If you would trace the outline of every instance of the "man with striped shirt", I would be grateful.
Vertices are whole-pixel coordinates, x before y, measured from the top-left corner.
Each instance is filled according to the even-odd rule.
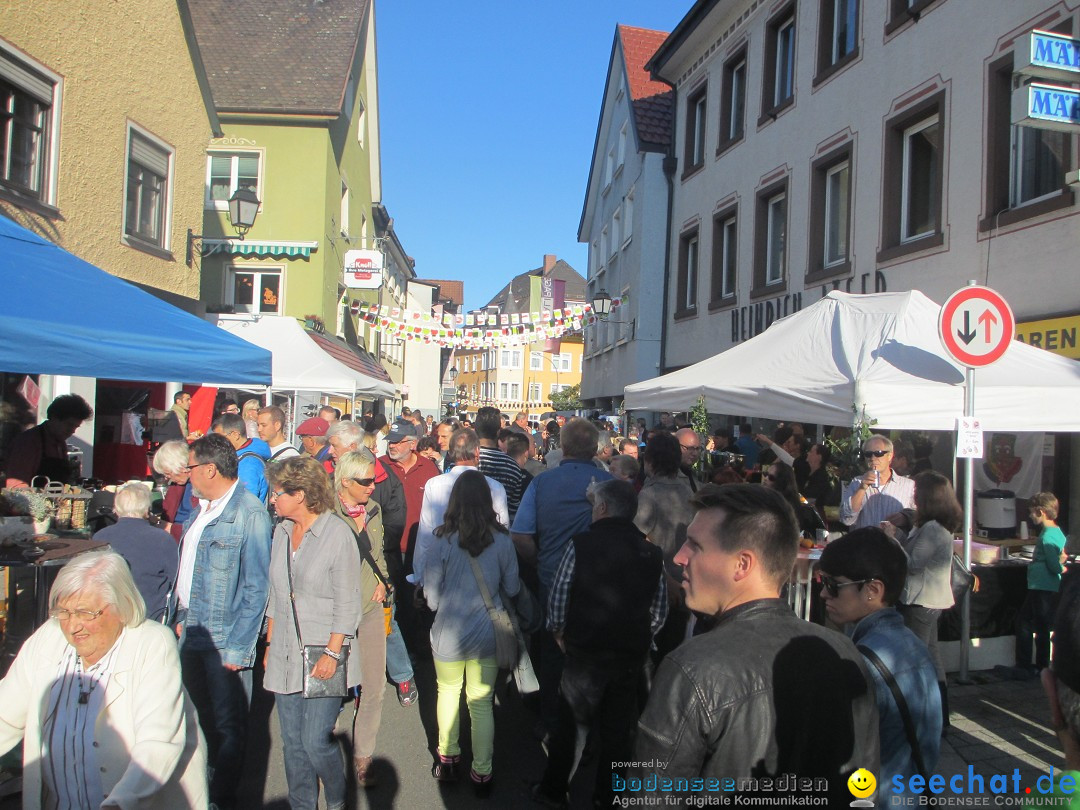
[[[513,521],[522,497],[529,481],[528,475],[512,458],[498,448],[498,433],[502,426],[502,419],[500,411],[494,407],[486,406],[479,409],[475,423],[475,428],[480,444],[480,453],[479,468],[480,472],[502,484],[505,489],[510,520]]]

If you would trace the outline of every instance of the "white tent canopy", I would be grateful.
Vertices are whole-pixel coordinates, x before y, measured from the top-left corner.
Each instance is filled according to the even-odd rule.
[[[964,406],[964,368],[947,357],[937,332],[940,306],[918,291],[861,295],[833,291],[808,308],[775,322],[765,332],[716,356],[667,375],[625,387],[625,404],[627,410],[689,410],[703,394],[709,411],[836,425],[851,424],[854,408],[888,429],[953,430]],[[975,372],[975,413],[986,431],[1080,431],[1080,363],[1015,341],[999,362]]]
[[[272,388],[282,390],[348,394],[370,398],[394,398],[398,395],[394,385],[361,373],[338,361],[317,345],[294,318],[274,315],[244,316],[215,315],[218,326],[251,343],[270,351],[272,355]]]

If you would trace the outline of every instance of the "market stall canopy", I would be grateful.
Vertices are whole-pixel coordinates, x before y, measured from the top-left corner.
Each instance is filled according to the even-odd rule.
[[[778,321],[761,334],[711,358],[666,375],[625,387],[625,404],[627,410],[689,410],[703,394],[709,412],[803,421],[814,424],[851,425],[854,407],[886,429],[953,430],[964,411],[964,369],[947,357],[938,334],[939,305],[918,291],[861,295],[832,291],[814,305]],[[987,431],[1080,431],[1080,363],[1015,341],[1000,361],[975,372],[975,413]]]
[[[273,355],[272,388],[282,390],[349,394],[371,398],[396,398],[397,390],[393,384],[364,373],[340,361],[319,346],[295,318],[272,315],[208,315],[224,330],[269,351]]]
[[[31,374],[41,373],[126,380],[269,384],[272,359],[267,351],[221,331],[204,321],[88,263],[6,217],[0,216],[0,371]]]

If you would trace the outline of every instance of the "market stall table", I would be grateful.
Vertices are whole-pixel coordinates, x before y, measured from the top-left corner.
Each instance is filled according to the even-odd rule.
[[[90,551],[109,549],[107,543],[79,537],[63,537],[47,534],[48,539],[35,543],[22,543],[10,546],[0,547],[0,568],[34,568],[34,605],[33,629],[40,627],[47,620],[48,590],[49,586],[48,575],[49,569],[58,568],[80,554]],[[8,596],[9,610],[16,605],[16,585],[13,577],[9,577],[9,592]],[[29,552],[28,549],[40,549],[40,552]],[[9,615],[9,628],[14,617]]]

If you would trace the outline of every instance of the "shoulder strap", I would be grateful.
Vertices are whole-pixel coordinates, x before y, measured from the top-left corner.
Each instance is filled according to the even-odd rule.
[[[897,705],[903,722],[907,739],[912,752],[918,774],[926,779],[926,770],[910,713],[904,696],[891,672],[881,659],[872,649],[864,645],[856,645],[859,652],[871,663],[875,666],[890,689]]]
[[[492,611],[496,610],[492,597],[476,558],[470,553],[465,551],[468,557],[476,580],[487,610]]]
[[[382,572],[370,551],[371,544],[370,539],[366,535],[366,530],[360,530],[356,528],[356,524],[352,519],[339,515],[353,533],[357,544],[358,549],[365,562],[368,563],[379,582],[385,586],[388,590],[392,590],[392,586]],[[363,533],[364,537],[360,537]]]
[[[280,455],[285,452],[289,449],[296,449],[286,442],[279,450],[275,452],[270,456],[270,460],[274,460]]]
[[[296,612],[292,570],[292,562],[293,550],[291,544],[291,536],[287,537],[288,544],[285,550],[287,557],[287,566],[289,589],[290,606],[298,641],[302,650],[303,648],[303,642]]]

